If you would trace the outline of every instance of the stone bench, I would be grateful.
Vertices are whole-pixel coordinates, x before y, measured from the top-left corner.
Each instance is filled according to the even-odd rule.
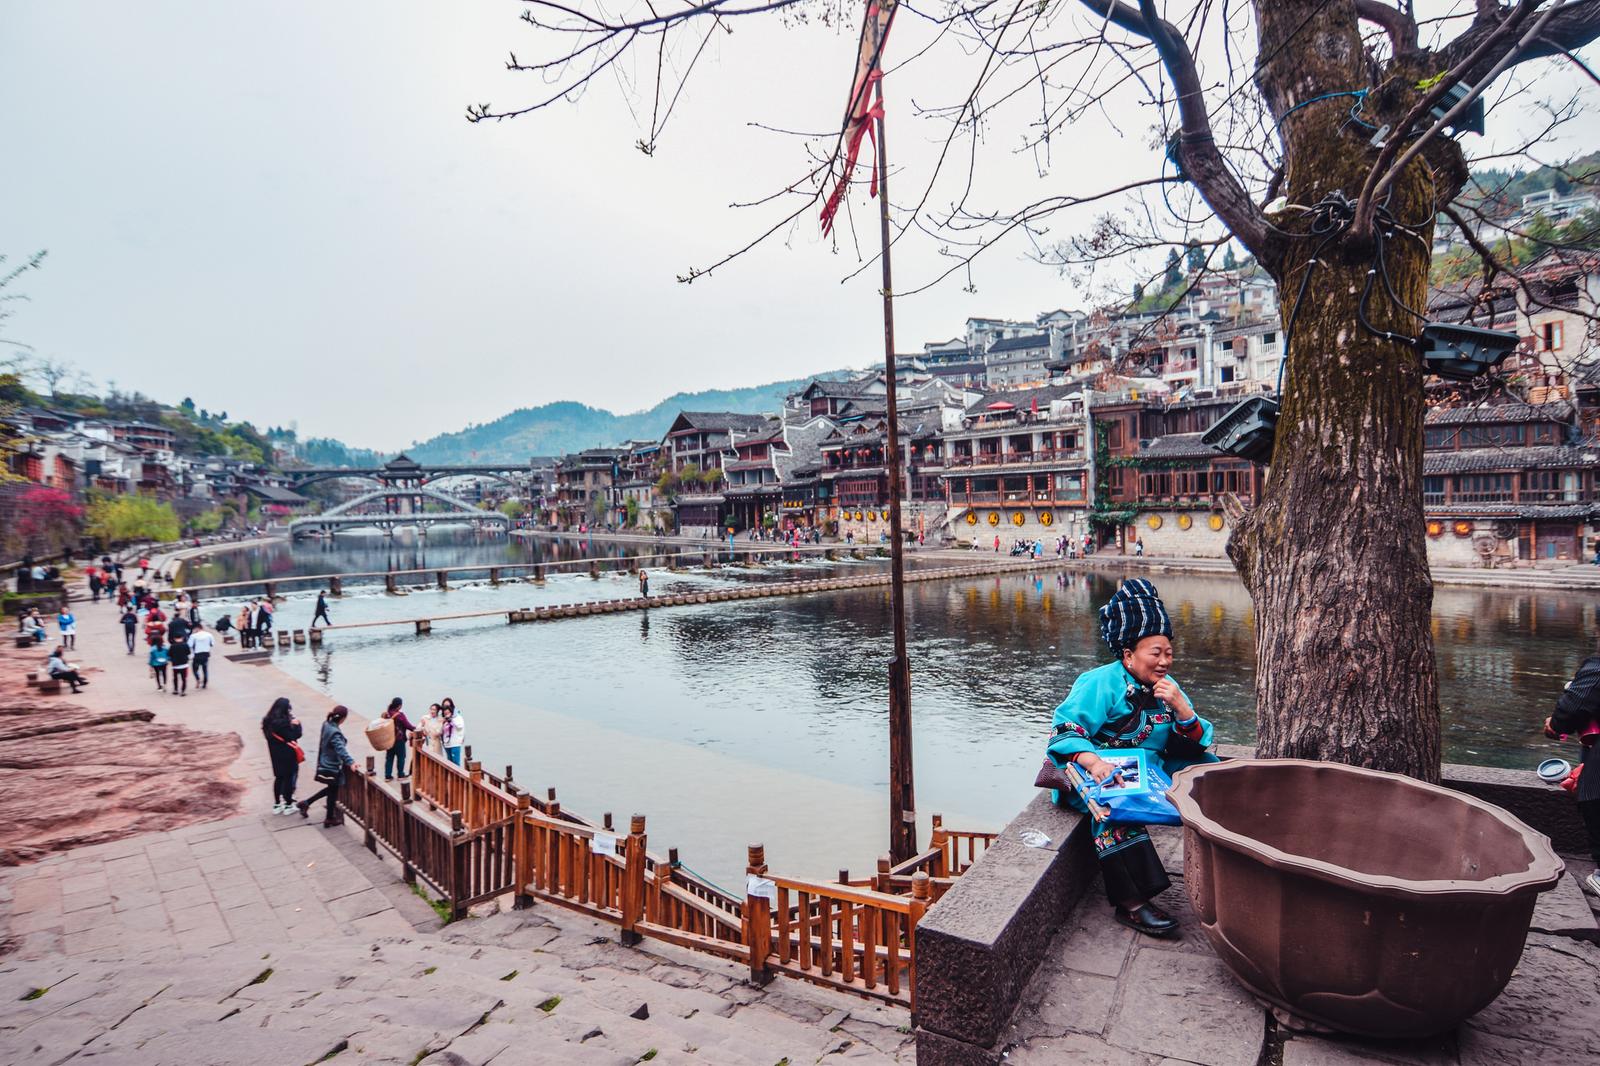
[[[1087,817],[1052,804],[1048,791],[1041,790],[975,864],[961,876],[918,924],[916,985],[918,1066],[963,1066],[1002,1062],[998,1040],[1051,940],[1097,873]],[[1042,832],[1050,841],[1039,848],[1021,842],[1024,829]]]

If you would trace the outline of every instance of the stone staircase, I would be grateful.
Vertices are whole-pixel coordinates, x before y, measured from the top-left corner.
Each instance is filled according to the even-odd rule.
[[[341,935],[189,953],[126,959],[48,958],[0,963],[0,998],[9,1005],[0,1027],[0,1060],[49,1064],[95,1060],[125,1064],[257,1063],[284,1066],[330,1061],[447,1065],[491,1063],[575,1066],[629,1066],[639,1062],[767,1066],[838,1062],[909,1063],[914,1061],[907,1012],[782,979],[759,989],[744,982],[738,968],[666,947],[622,948],[609,928],[555,907],[464,920],[431,935],[369,938]]]

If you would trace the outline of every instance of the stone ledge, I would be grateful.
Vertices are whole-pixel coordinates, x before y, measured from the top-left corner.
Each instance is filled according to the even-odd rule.
[[[918,966],[916,979],[918,1063],[924,1066],[963,1066],[1000,1061],[995,1045],[1050,942],[1096,872],[1090,846],[1088,821],[1081,813],[1055,807],[1043,789],[985,853],[928,912],[917,929]],[[1021,842],[1022,831],[1034,829],[1050,837],[1049,844],[1036,848]]]

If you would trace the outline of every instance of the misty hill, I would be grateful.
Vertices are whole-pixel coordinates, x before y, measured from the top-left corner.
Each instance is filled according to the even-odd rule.
[[[660,439],[680,410],[715,411],[756,414],[780,411],[784,398],[807,384],[814,377],[842,377],[855,372],[841,370],[741,389],[719,389],[675,394],[645,411],[622,415],[573,401],[560,401],[514,411],[493,421],[435,437],[408,447],[405,452],[419,461],[461,464],[488,461],[525,461],[530,457],[559,455],[593,447],[613,445],[629,439]]]

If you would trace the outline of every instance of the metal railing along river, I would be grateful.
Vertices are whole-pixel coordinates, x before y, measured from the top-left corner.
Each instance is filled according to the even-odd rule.
[[[562,809],[551,788],[542,799],[513,782],[510,766],[502,778],[484,771],[467,750],[468,764],[460,768],[427,749],[414,749],[413,778],[391,789],[376,777],[375,757],[340,790],[340,807],[364,828],[367,847],[383,846],[399,858],[406,882],[426,881],[460,918],[474,904],[512,893],[518,908],[550,902],[618,927],[624,945],[650,938],[742,963],[757,983],[777,973],[913,1008],[917,925],[929,905],[988,848],[996,833],[946,830],[935,814],[931,848],[896,867],[882,857],[874,877],[852,881],[844,870],[838,883],[781,876],[768,870],[762,844],[749,847],[745,895],[735,896],[692,872],[678,860],[676,848],[664,856],[648,850],[645,815],[633,814],[626,833],[618,832],[609,813],[598,824]]]

